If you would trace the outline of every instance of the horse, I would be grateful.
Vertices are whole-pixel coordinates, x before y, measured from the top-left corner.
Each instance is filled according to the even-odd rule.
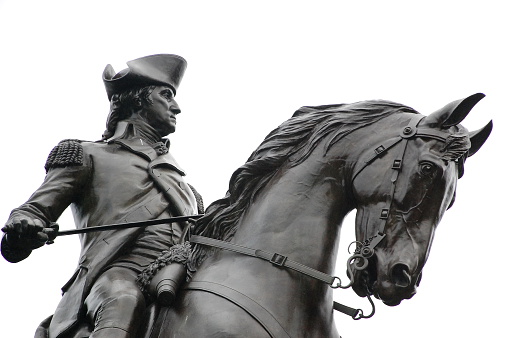
[[[457,181],[463,174],[465,160],[477,152],[491,133],[492,122],[472,133],[459,124],[484,95],[479,93],[451,103],[425,117],[410,107],[389,101],[374,100],[348,104],[301,107],[292,117],[270,133],[244,164],[232,174],[227,195],[211,204],[195,227],[195,242],[202,244],[195,244],[187,266],[194,273],[190,282],[180,291],[171,307],[160,312],[148,337],[339,337],[333,318],[333,287],[352,287],[360,297],[374,296],[387,305],[394,306],[414,295],[430,250],[435,230],[444,213],[454,202]],[[355,253],[347,263],[350,281],[348,285],[332,275],[335,265],[342,221],[352,209],[357,209],[355,224],[356,238]]]

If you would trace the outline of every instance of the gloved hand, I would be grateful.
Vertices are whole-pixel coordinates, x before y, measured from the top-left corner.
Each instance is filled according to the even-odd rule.
[[[56,232],[58,230],[58,226],[55,222],[46,227],[42,221],[38,219],[26,217],[15,217],[1,229],[6,235],[6,240],[9,246],[13,248],[17,248],[25,250],[31,250],[36,249],[44,245],[48,241],[50,241],[55,238]]]

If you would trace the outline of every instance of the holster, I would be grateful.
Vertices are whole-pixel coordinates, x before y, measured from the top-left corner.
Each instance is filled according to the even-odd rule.
[[[174,300],[177,292],[180,287],[185,280],[186,274],[186,266],[177,262],[173,262],[159,270],[154,277],[153,277],[149,286],[149,292],[157,301],[157,302],[163,306],[170,306]]]

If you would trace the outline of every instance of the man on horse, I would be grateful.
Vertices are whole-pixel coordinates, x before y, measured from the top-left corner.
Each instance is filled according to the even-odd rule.
[[[163,137],[175,131],[177,114],[181,111],[174,98],[186,66],[186,61],[178,55],[161,54],[144,57],[128,62],[128,68],[116,73],[109,64],[104,71],[103,79],[110,104],[107,128],[101,141],[62,140],[50,153],[45,166],[47,174],[45,180],[25,204],[13,210],[3,230],[5,234],[1,243],[1,252],[6,260],[15,263],[27,258],[33,250],[43,246],[48,239],[48,234],[57,232],[55,222],[67,206],[71,205],[77,229],[88,228],[106,224],[138,221],[196,214],[199,197],[184,181],[184,172],[168,151],[169,141]],[[92,332],[90,337],[135,337],[147,304],[146,298],[136,283],[137,275],[164,251],[180,241],[183,231],[183,224],[173,223],[153,227],[133,228],[82,234],[79,264],[73,276],[63,287],[63,296],[54,314],[42,323],[35,335],[43,337],[81,337],[81,332]]]

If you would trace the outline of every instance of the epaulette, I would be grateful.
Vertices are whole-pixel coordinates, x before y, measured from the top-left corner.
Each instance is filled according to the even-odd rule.
[[[46,162],[45,166],[46,174],[51,168],[74,166],[79,166],[83,165],[83,148],[79,140],[71,139],[61,140],[58,145],[54,147],[50,153]]]

